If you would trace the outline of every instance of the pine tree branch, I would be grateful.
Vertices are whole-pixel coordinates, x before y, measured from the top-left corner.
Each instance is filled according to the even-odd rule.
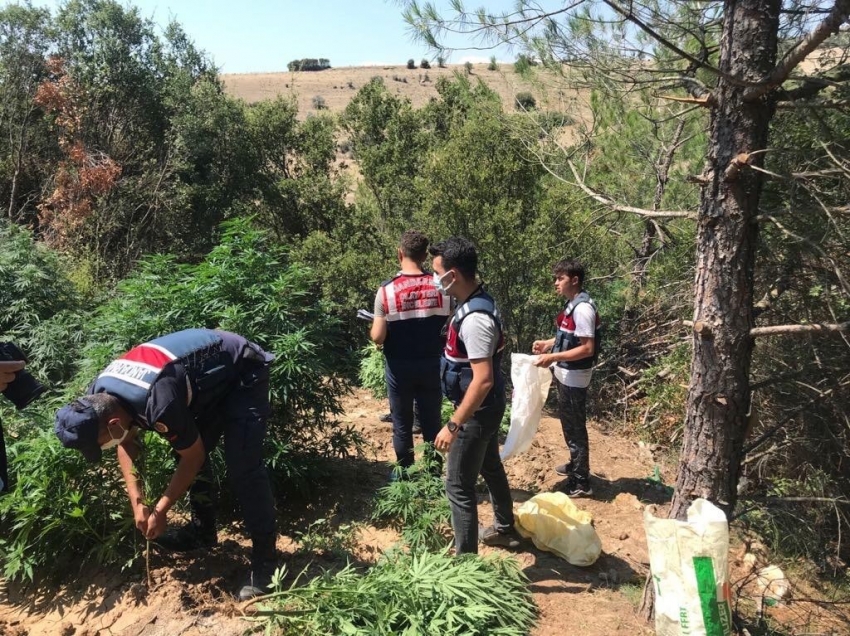
[[[676,88],[684,88],[696,102],[706,106],[714,106],[716,102],[714,95],[702,82],[695,78],[684,76],[679,76],[675,77],[666,77],[653,80],[655,82],[667,82],[659,88],[663,89]]]
[[[805,403],[793,408],[778,422],[772,426],[758,437],[744,447],[742,456],[746,456],[774,435],[798,414],[805,411],[811,406],[820,401],[833,394],[833,389],[829,389],[822,394],[809,400]]]
[[[776,107],[784,110],[798,108],[825,109],[845,109],[850,107],[850,99],[842,99],[840,100],[827,100],[785,101],[777,102]]]
[[[753,101],[759,99],[784,82],[798,65],[825,40],[832,34],[837,33],[840,26],[850,15],[850,0],[836,0],[835,4],[825,19],[791,49],[760,85],[744,90],[744,101]]]
[[[798,242],[803,243],[807,245],[825,260],[831,264],[834,272],[845,294],[850,295],[850,285],[845,278],[843,273],[833,257],[826,253],[825,250],[813,241],[794,232],[785,227],[779,220],[769,214],[760,214],[755,217],[757,221],[767,220],[773,223],[782,233]]]
[[[819,323],[796,325],[777,325],[773,326],[757,327],[750,330],[750,336],[754,337],[806,333],[846,332],[850,330],[850,321],[842,323],[832,324]]]
[[[639,28],[660,44],[684,59],[688,60],[697,69],[704,69],[722,78],[728,83],[736,86],[756,88],[757,84],[739,79],[724,73],[720,69],[693,55],[688,53],[670,41],[635,15],[631,9],[631,2],[628,9],[622,7],[619,3],[612,0],[603,0],[604,4],[610,7],[613,11]],[[841,1],[850,3],[850,0],[839,0]]]
[[[575,166],[572,161],[566,160],[575,179],[575,184],[593,199],[602,204],[616,211],[631,213],[644,217],[651,218],[685,218],[696,219],[698,215],[694,212],[682,211],[666,211],[650,210],[623,205],[619,204],[602,194],[594,190],[587,185],[580,176]]]
[[[806,100],[815,96],[826,88],[833,86],[841,86],[843,82],[850,80],[850,64],[842,64],[828,71],[830,72],[822,76],[818,76],[798,78],[790,78],[801,82],[801,85],[793,89],[779,92],[778,98],[784,102],[787,101]]]

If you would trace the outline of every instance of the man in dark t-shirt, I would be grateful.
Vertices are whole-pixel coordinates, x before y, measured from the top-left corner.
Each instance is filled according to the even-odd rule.
[[[179,551],[216,545],[215,498],[209,455],[223,435],[228,478],[238,500],[253,544],[250,575],[238,595],[244,600],[266,592],[276,567],[276,537],[274,503],[262,452],[269,407],[269,364],[275,357],[237,334],[217,330],[191,329],[166,335],[136,347],[108,365],[93,382],[86,394],[58,411],[54,430],[65,447],[78,449],[91,463],[101,460],[102,450],[115,447],[138,530],[164,548]],[[138,430],[151,430],[168,440],[179,461],[166,490],[153,505],[148,505],[134,463],[140,452]],[[183,527],[167,530],[167,515],[173,504],[189,490],[192,521]]]

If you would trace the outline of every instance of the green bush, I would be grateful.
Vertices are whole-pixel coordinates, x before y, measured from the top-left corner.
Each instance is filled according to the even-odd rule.
[[[361,351],[361,356],[359,375],[359,380],[362,387],[369,390],[375,399],[387,399],[387,390],[385,376],[384,356],[382,350],[373,343],[368,343]]]
[[[264,605],[265,614],[260,620],[265,624],[267,633],[297,633],[309,636],[344,634],[352,636],[439,635],[479,635],[526,636],[535,622],[536,611],[526,578],[516,561],[492,556],[484,558],[471,555],[453,557],[446,553],[392,553],[387,555],[374,567],[362,574],[350,565],[338,573],[326,573],[301,587],[295,582],[289,589],[278,591]]]
[[[293,60],[288,63],[287,67],[290,72],[301,71],[319,71],[331,68],[331,65],[329,59],[323,58],[301,58],[303,59]]]
[[[407,69],[411,70],[416,69],[416,65],[415,60],[411,58],[407,62]]]
[[[490,61],[487,68],[491,71],[495,71],[498,70],[498,66],[497,61],[495,56],[491,56]]]
[[[514,64],[514,68],[516,73],[521,74],[527,73],[533,67],[537,65],[537,61],[525,54],[519,54]]]
[[[423,58],[420,63],[420,67],[423,69],[430,69],[431,67],[430,63],[427,58]]]
[[[131,558],[133,544],[132,519],[112,452],[104,463],[89,467],[76,451],[63,450],[51,432],[54,408],[80,394],[107,362],[136,344],[169,332],[191,327],[216,327],[240,333],[277,355],[271,369],[272,416],[269,422],[267,456],[279,489],[306,486],[312,457],[344,454],[357,439],[352,430],[338,427],[333,419],[341,412],[339,400],[348,387],[340,371],[347,363],[339,348],[339,324],[329,305],[320,298],[311,270],[288,260],[286,252],[273,244],[265,234],[252,228],[246,219],[225,225],[221,243],[198,265],[181,265],[168,256],[149,257],[140,264],[136,273],[121,283],[112,299],[87,316],[88,338],[74,377],[60,387],[60,399],[38,401],[34,407],[12,417],[8,423],[19,438],[10,445],[11,473],[17,476],[12,493],[0,499],[0,562],[9,577],[30,576],[37,567],[60,565],[56,554],[89,556],[106,563]],[[172,471],[167,444],[154,435],[149,435],[146,482],[160,493]],[[222,502],[225,516],[229,513],[226,499]]]
[[[421,458],[406,470],[396,466],[397,475],[404,478],[392,482],[378,491],[372,517],[377,521],[382,521],[401,532],[403,543],[413,550],[441,550],[449,545],[451,538],[449,502],[446,497],[444,483],[440,476],[441,464],[432,447],[427,444],[421,444],[416,449]]]
[[[464,64],[465,71],[467,75],[472,74],[473,66],[472,62],[468,61]]]
[[[537,106],[535,97],[530,92],[524,91],[525,92],[520,92],[515,95],[515,106],[517,110],[523,111],[534,110]]]
[[[30,370],[48,383],[62,382],[72,373],[77,351],[83,345],[84,325],[79,313],[88,298],[77,290],[68,275],[72,264],[35,240],[29,231],[0,220],[0,327],[0,341],[15,341],[28,356]]]

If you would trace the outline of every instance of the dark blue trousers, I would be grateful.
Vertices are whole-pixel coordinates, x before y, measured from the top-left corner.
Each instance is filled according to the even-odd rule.
[[[398,464],[404,467],[412,466],[414,460],[413,441],[414,401],[418,410],[418,417],[424,440],[432,443],[441,427],[441,417],[440,413],[442,398],[440,383],[440,357],[414,360],[402,359],[386,359],[385,374],[393,423],[393,445]]]
[[[209,456],[223,436],[228,481],[241,508],[246,527],[256,547],[259,542],[266,544],[276,531],[274,501],[270,482],[263,457],[263,444],[270,407],[269,400],[269,370],[267,365],[247,363],[238,383],[216,406],[197,418],[208,457],[189,492],[193,518],[203,526],[214,527],[216,494]]]

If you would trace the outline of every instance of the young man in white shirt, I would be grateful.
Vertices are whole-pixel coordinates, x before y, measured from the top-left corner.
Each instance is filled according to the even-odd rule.
[[[564,310],[556,317],[556,337],[533,342],[532,352],[540,355],[535,364],[540,367],[551,367],[557,380],[559,415],[565,440],[570,451],[570,461],[555,468],[556,473],[568,478],[562,490],[571,497],[593,495],[589,477],[589,446],[586,422],[586,397],[598,351],[599,328],[601,324],[595,303],[583,289],[585,274],[584,266],[577,260],[565,259],[553,265],[553,281],[556,293],[567,300]]]

